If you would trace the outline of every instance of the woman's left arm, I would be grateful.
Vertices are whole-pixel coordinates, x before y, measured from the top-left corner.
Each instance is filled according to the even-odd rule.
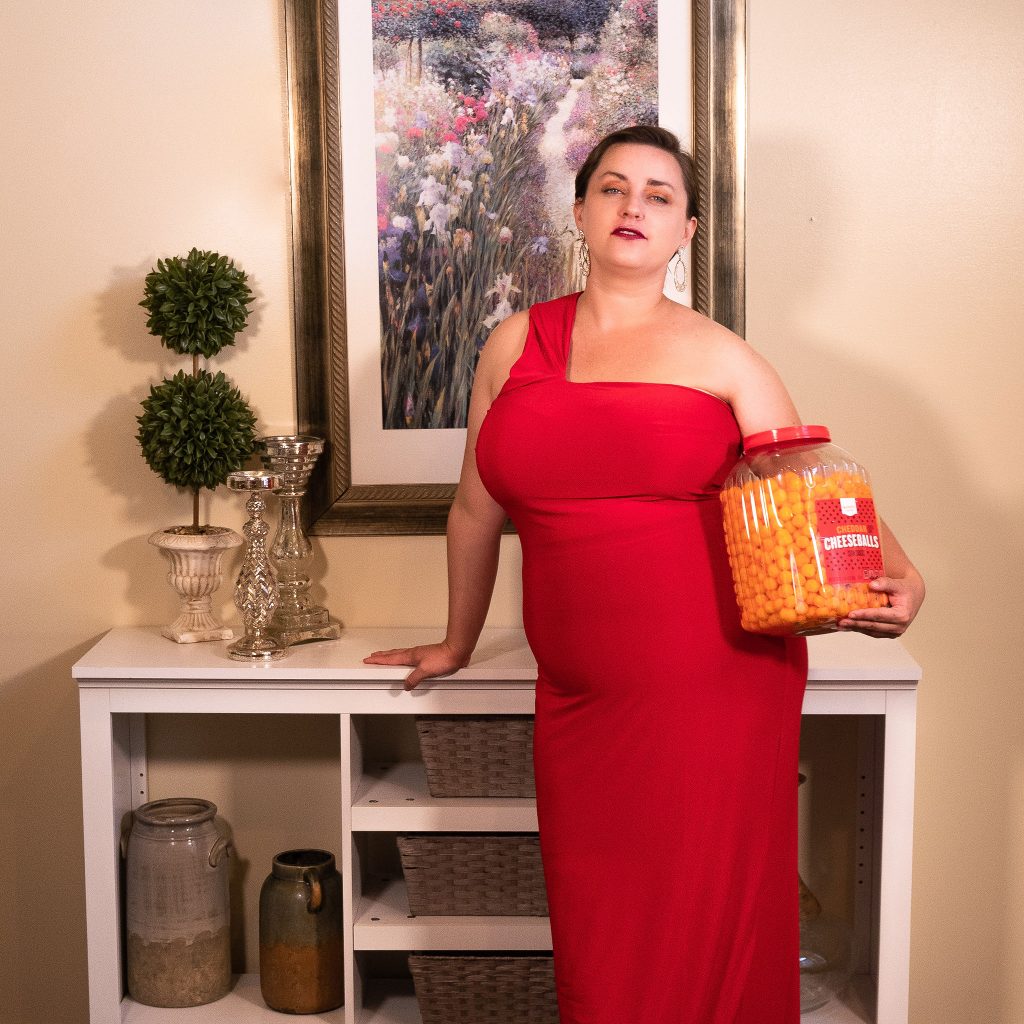
[[[837,624],[842,631],[858,631],[877,638],[896,638],[903,634],[915,617],[925,597],[925,585],[922,577],[884,521],[879,520],[885,575],[870,581],[871,591],[888,594],[889,607],[854,610]]]
[[[801,420],[783,383],[772,366],[738,337],[715,324],[717,349],[725,375],[726,392],[743,435],[778,427],[800,424]],[[874,592],[888,594],[888,607],[854,610],[837,624],[842,631],[858,631],[878,638],[895,638],[903,634],[915,617],[924,599],[925,587],[923,579],[885,523],[879,520],[885,575],[868,584]]]

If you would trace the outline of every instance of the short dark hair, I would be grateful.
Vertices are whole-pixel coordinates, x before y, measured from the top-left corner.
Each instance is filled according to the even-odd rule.
[[[699,217],[699,194],[695,161],[690,154],[681,148],[678,137],[670,130],[654,125],[636,125],[614,131],[602,138],[589,153],[576,175],[575,182],[575,197],[578,201],[584,198],[591,178],[604,155],[611,147],[621,144],[636,144],[652,146],[670,154],[679,165],[688,199],[687,217]]]

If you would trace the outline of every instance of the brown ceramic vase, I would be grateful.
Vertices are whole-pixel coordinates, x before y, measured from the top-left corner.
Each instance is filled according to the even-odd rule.
[[[332,854],[322,850],[290,850],[274,856],[271,872],[261,888],[259,912],[261,992],[268,1007],[281,1012],[299,1014],[321,1013],[336,1008],[343,1003],[342,907],[341,880]]]

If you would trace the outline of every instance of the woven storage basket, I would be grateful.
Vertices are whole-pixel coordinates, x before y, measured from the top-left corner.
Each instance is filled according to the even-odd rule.
[[[558,1024],[559,1019],[556,1000],[552,958],[548,956],[464,956],[411,954],[409,960],[423,1024]]]
[[[478,835],[430,834],[426,835],[398,835],[397,841],[408,892],[409,909],[415,915],[546,916],[548,911],[538,837],[534,834]]]
[[[430,794],[435,797],[535,797],[532,756],[533,738],[533,717],[514,715],[458,715],[454,716],[415,716]]]

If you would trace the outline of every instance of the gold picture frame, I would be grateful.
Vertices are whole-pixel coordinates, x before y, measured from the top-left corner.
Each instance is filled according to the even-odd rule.
[[[294,328],[299,432],[324,437],[327,446],[307,491],[305,514],[307,531],[323,535],[443,534],[456,483],[359,484],[352,481],[348,381],[344,248],[344,197],[342,189],[338,11],[337,0],[285,0],[292,199]],[[695,238],[692,267],[694,307],[739,334],[744,334],[744,134],[746,83],[745,0],[691,0],[694,155],[703,187],[701,227]]]

